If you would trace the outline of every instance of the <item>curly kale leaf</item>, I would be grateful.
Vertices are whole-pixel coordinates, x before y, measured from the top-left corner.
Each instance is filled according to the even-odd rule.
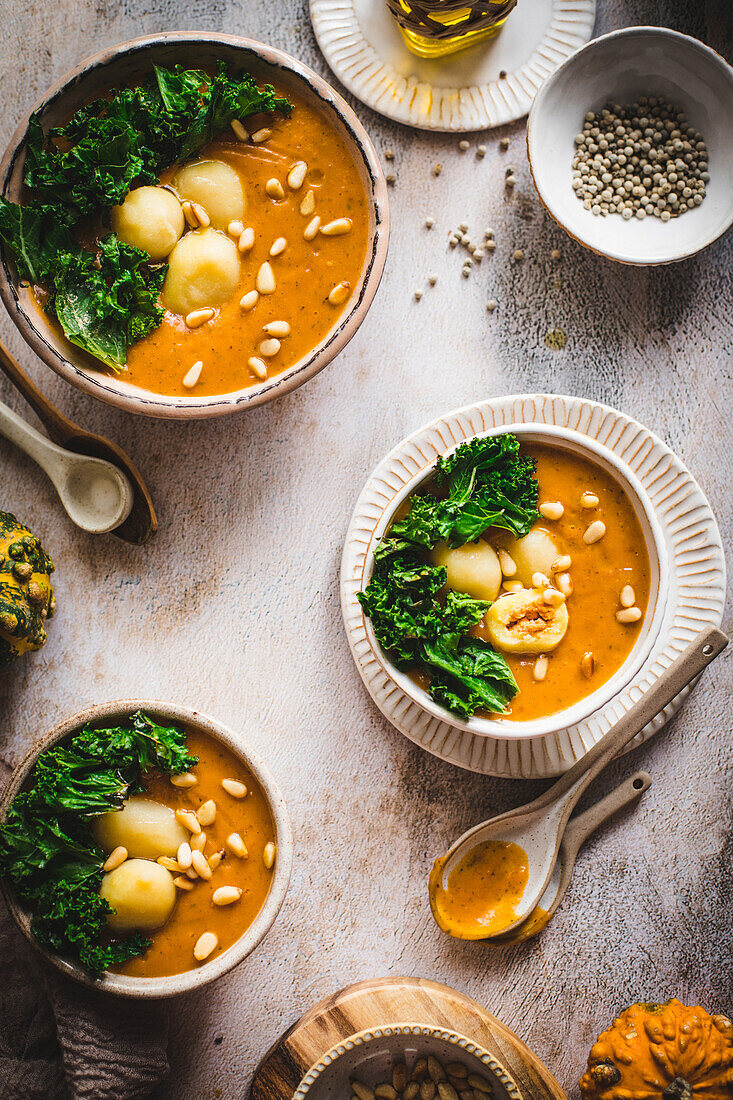
[[[139,775],[155,768],[171,775],[188,771],[197,764],[198,758],[187,751],[185,732],[176,726],[163,726],[150,717],[139,711],[130,717],[123,726],[98,729],[88,725],[74,737],[73,745],[92,759],[103,761],[112,757],[125,767],[134,767]]]
[[[469,717],[479,709],[500,714],[519,689],[503,656],[492,649],[490,645],[478,638],[462,637],[454,648],[442,641],[424,644],[423,659],[431,675],[430,694],[435,701],[463,717]]]

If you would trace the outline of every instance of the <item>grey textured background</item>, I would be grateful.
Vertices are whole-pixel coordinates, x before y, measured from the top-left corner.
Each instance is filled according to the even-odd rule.
[[[677,996],[731,1012],[733,752],[730,745],[729,660],[714,666],[670,729],[597,782],[595,795],[639,765],[650,769],[655,783],[640,807],[610,825],[586,847],[562,910],[544,936],[523,947],[498,950],[447,940],[433,924],[426,901],[425,878],[434,855],[470,823],[536,795],[540,786],[473,776],[433,759],[407,742],[383,720],[363,691],[344,639],[336,594],[342,537],[357,493],[375,462],[403,435],[450,408],[491,395],[539,390],[585,395],[624,409],[658,433],[683,457],[709,496],[731,548],[731,236],[685,264],[656,270],[630,270],[595,257],[567,239],[542,211],[527,175],[522,123],[480,137],[490,148],[484,161],[457,152],[457,138],[408,131],[354,104],[377,147],[396,150],[392,241],[385,277],[370,315],[344,354],[308,386],[274,404],[228,421],[170,424],[133,418],[82,396],[32,360],[4,317],[0,332],[63,411],[124,444],[147,475],[160,512],[161,533],[142,551],[73,530],[42,474],[0,439],[1,506],[16,512],[38,532],[57,563],[58,614],[46,649],[0,681],[0,754],[6,770],[18,761],[36,733],[89,703],[128,695],[168,698],[206,710],[239,730],[272,767],[289,801],[297,844],[291,891],[275,928],[255,955],[215,987],[176,1002],[172,1011],[172,1078],[160,1098],[241,1097],[259,1058],[284,1028],[317,999],[361,977],[403,973],[433,977],[473,994],[532,1046],[573,1096],[592,1039],[628,1002]],[[6,10],[0,49],[0,141],[6,143],[21,112],[73,63],[108,44],[162,29],[203,29],[246,34],[282,47],[328,76],[302,0],[67,0],[41,5],[22,0]],[[596,32],[642,22],[673,26],[731,54],[730,6],[724,1],[600,0]],[[465,218],[474,230],[493,225],[498,249],[467,282],[460,277],[460,257],[446,248],[446,230]],[[568,334],[564,351],[549,350],[545,334],[556,327]],[[439,282],[416,306],[411,294],[432,272]],[[504,193],[503,176],[510,164],[519,178],[513,196]],[[10,387],[0,381],[0,398],[27,413]],[[516,246],[527,253],[523,265],[509,262]],[[483,308],[489,296],[501,303],[492,317]],[[437,219],[432,234],[422,227],[428,213]],[[498,153],[498,139],[507,134],[511,150]],[[439,181],[430,172],[437,159],[445,165]]]

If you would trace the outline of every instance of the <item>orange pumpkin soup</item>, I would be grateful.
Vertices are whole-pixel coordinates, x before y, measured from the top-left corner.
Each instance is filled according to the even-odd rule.
[[[263,905],[270,888],[273,871],[265,866],[265,846],[275,842],[274,829],[265,797],[254,776],[229,749],[201,732],[187,732],[187,749],[200,759],[193,771],[197,784],[186,788],[175,787],[168,776],[156,774],[145,777],[143,797],[177,810],[199,811],[204,803],[213,800],[216,808],[214,821],[202,827],[206,839],[201,853],[207,860],[221,852],[221,859],[209,879],[173,872],[191,888],[177,887],[177,898],[172,914],[163,926],[149,934],[152,943],[145,953],[116,968],[116,972],[135,977],[156,977],[181,973],[202,964],[194,957],[194,948],[203,933],[214,933],[218,944],[207,958],[214,958],[233,944],[253,922]],[[224,905],[214,903],[215,892],[226,885],[242,890],[238,900]],[[222,787],[222,780],[232,780],[246,786],[246,797],[235,797]],[[246,847],[246,856],[239,855],[232,848],[231,834],[238,834]],[[192,835],[192,848],[197,839]],[[238,796],[242,789],[234,787]]]
[[[452,870],[444,887],[441,882],[445,858],[437,860],[431,873],[429,886],[434,914],[442,929],[457,938],[480,939],[502,931],[517,920],[517,909],[526,888],[529,877],[529,867],[527,853],[517,844],[500,841],[485,841],[472,848]]]

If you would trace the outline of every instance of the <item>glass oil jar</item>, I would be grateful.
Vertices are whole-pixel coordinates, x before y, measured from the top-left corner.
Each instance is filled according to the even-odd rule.
[[[518,0],[431,0],[386,0],[387,6],[397,21],[406,44],[413,53],[425,58],[437,58],[451,54],[494,36],[499,31]]]

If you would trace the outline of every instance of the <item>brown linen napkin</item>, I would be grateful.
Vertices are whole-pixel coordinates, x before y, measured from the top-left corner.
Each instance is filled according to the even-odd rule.
[[[167,1075],[168,1007],[163,1001],[130,1001],[84,988],[47,965],[25,941],[12,920],[4,901],[0,901],[0,1096],[5,1100],[134,1100],[148,1096]]]

